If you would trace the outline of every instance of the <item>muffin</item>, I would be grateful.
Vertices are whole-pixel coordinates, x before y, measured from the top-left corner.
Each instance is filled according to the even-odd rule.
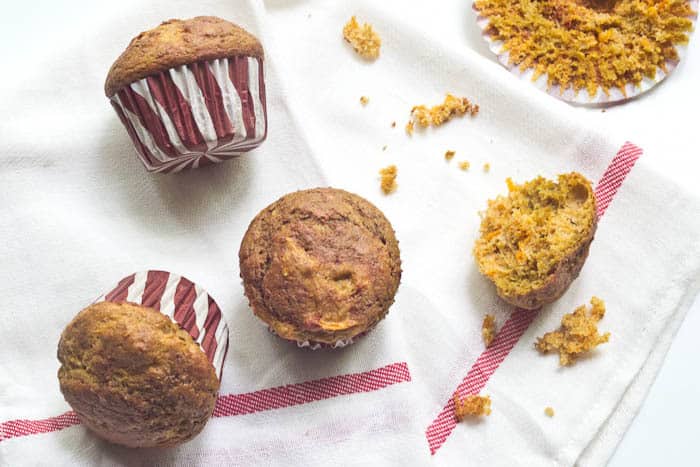
[[[352,342],[354,338],[372,329],[387,313],[394,299],[401,278],[401,264],[398,243],[391,225],[379,209],[358,195],[334,188],[318,188],[287,194],[264,209],[253,219],[242,241],[239,253],[240,269],[246,295],[254,313],[276,334],[301,346],[320,347],[340,347]]]
[[[537,83],[539,87],[564,100],[580,103],[599,103],[619,101],[639,94],[651,88],[671,72],[679,62],[683,48],[688,42],[696,16],[697,0],[666,0],[662,1],[642,0],[544,0],[536,2],[514,2],[507,0],[474,0],[474,7],[478,15],[477,23],[482,29],[491,50],[498,55],[500,61],[512,71]]]
[[[494,200],[489,200],[487,209],[482,215],[480,235],[475,244],[473,251],[480,272],[495,284],[498,295],[511,304],[524,309],[536,309],[559,298],[578,275],[587,257],[597,226],[596,201],[590,182],[579,173],[573,172],[568,174],[559,175],[556,182],[539,177],[520,186],[507,179],[509,191],[508,196],[499,196]]]
[[[222,363],[228,344],[228,332],[217,305],[206,293],[187,279],[161,271],[150,271],[128,276],[111,292],[79,313],[64,329],[58,345],[58,358],[61,364],[58,374],[61,391],[83,424],[105,440],[129,447],[172,447],[193,438],[203,429],[214,409],[219,388]]]
[[[188,168],[195,168],[233,158],[260,145],[267,135],[267,117],[263,68],[263,48],[255,37],[235,24],[216,17],[203,16],[185,20],[172,19],[135,37],[109,70],[104,87],[105,93],[128,132],[146,169],[155,172],[173,172]]]

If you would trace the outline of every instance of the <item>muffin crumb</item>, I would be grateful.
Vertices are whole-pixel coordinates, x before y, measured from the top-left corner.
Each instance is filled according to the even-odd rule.
[[[369,23],[364,23],[361,27],[354,15],[343,28],[343,37],[353,48],[360,56],[366,59],[371,60],[378,58],[380,51],[381,43],[381,39]]]
[[[546,407],[544,411],[545,415],[551,418],[552,417],[555,415],[554,411],[552,407]]]
[[[447,150],[444,156],[447,161],[449,161],[453,159],[456,153],[454,150]]]
[[[382,151],[386,151],[386,150],[388,146],[386,145],[385,144],[382,148]]]
[[[379,173],[381,177],[381,189],[383,193],[387,195],[392,193],[396,190],[397,186],[396,180],[397,176],[397,169],[396,165],[390,165],[380,170]]]
[[[482,339],[486,347],[490,346],[494,338],[496,333],[495,318],[492,314],[486,314],[483,320],[482,325]]]
[[[393,121],[391,124],[391,128],[395,128],[396,126],[396,121]]]
[[[438,127],[456,116],[461,116],[468,114],[472,117],[479,113],[479,106],[470,102],[467,98],[460,98],[448,93],[442,103],[429,108],[424,105],[418,105],[413,107],[411,111],[411,122],[416,123],[423,128],[431,126]]]
[[[483,171],[487,173],[490,171],[490,163],[485,163],[483,166]]]
[[[487,416],[491,414],[491,400],[489,396],[469,395],[462,399],[460,399],[459,395],[455,393],[454,395],[455,413],[457,420],[461,421],[468,417],[474,417]]]
[[[591,350],[600,344],[608,342],[610,333],[598,334],[597,323],[604,317],[605,311],[604,301],[595,296],[590,299],[591,308],[588,314],[584,304],[572,312],[563,316],[559,330],[547,333],[538,339],[535,345],[537,350],[544,354],[554,351],[559,352],[561,366],[568,366],[574,364],[580,355]]]
[[[364,106],[368,104],[369,100],[370,99],[366,96],[361,96],[360,99],[360,103]]]
[[[464,171],[468,171],[470,167],[470,162],[468,161],[461,161],[459,164],[459,168]]]
[[[414,124],[413,120],[409,120],[405,127],[406,133],[410,136],[412,136],[414,131]]]

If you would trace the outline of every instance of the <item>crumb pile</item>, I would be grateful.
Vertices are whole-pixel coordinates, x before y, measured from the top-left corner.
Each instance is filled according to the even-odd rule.
[[[495,319],[493,315],[487,314],[484,318],[482,324],[482,339],[486,347],[490,346],[495,336],[496,332]]]
[[[607,95],[611,88],[618,88],[624,93],[624,86],[628,83],[639,84],[644,77],[654,78],[658,67],[666,72],[666,62],[679,60],[675,45],[687,44],[692,26],[690,18],[693,14],[689,0],[614,0],[610,1],[592,0],[551,0],[520,2],[505,0],[476,0],[474,5],[480,16],[488,18],[489,23],[485,31],[493,40],[503,42],[503,50],[509,52],[509,63],[523,71],[530,68],[534,70],[533,80],[546,73],[548,87],[560,86],[562,90],[571,87],[577,92],[585,88],[592,97],[600,86]]]
[[[491,414],[491,400],[489,396],[469,395],[462,399],[461,400],[457,394],[454,395],[455,413],[455,417],[460,421],[468,417],[477,417],[486,415],[487,416]]]
[[[488,202],[488,208],[482,215],[479,238],[476,242],[473,252],[481,272],[495,283],[499,294],[505,299],[526,296],[552,282],[559,266],[581,248],[592,235],[596,225],[595,202],[590,182],[580,174],[574,173],[559,175],[557,183],[540,176],[519,186],[508,179],[508,196],[500,196]]]
[[[378,58],[380,52],[381,42],[379,35],[375,32],[370,24],[366,23],[361,26],[357,21],[354,15],[343,28],[343,37],[354,49],[359,55],[366,59],[371,60]]]
[[[473,116],[479,113],[479,106],[470,102],[467,98],[460,98],[448,93],[442,103],[429,108],[424,105],[414,106],[411,112],[411,119],[407,124],[406,129],[410,136],[413,131],[414,125],[417,124],[421,127],[426,128],[430,126],[439,126],[456,116],[462,116],[466,114]]]
[[[379,173],[381,177],[381,188],[384,194],[389,194],[395,191],[397,187],[396,179],[397,177],[397,169],[396,165],[390,165],[380,170]]]
[[[547,333],[538,339],[535,347],[542,353],[559,352],[560,358],[560,365],[567,366],[575,363],[578,356],[593,349],[600,344],[608,342],[611,333],[599,334],[597,324],[605,315],[605,305],[603,301],[595,296],[590,299],[591,307],[588,314],[585,305],[578,307],[574,312],[564,315],[561,322],[560,330]]]

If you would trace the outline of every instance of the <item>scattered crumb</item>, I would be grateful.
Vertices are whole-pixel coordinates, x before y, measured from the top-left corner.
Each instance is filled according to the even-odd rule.
[[[470,166],[470,162],[468,161],[461,161],[459,164],[459,168],[464,171],[465,171],[469,170]]]
[[[444,155],[445,159],[449,161],[452,160],[456,153],[454,150],[447,150]]]
[[[483,320],[482,325],[482,339],[486,347],[490,346],[495,336],[496,331],[495,326],[495,317],[491,314],[486,314]]]
[[[545,415],[546,415],[551,418],[552,417],[554,416],[554,411],[552,407],[546,407],[544,410]]]
[[[364,23],[361,27],[354,15],[343,28],[343,37],[354,49],[363,58],[372,60],[378,58],[381,44],[381,39],[369,23]]]
[[[559,330],[547,333],[538,339],[534,347],[542,353],[558,351],[560,358],[560,365],[567,366],[575,363],[578,356],[593,349],[599,344],[608,342],[610,334],[609,332],[602,335],[598,333],[597,324],[605,315],[605,303],[595,296],[590,299],[591,308],[588,316],[586,312],[586,306],[582,305],[572,312],[563,316]]]
[[[479,112],[479,106],[470,102],[467,98],[460,98],[448,93],[445,98],[442,104],[436,105],[429,108],[424,105],[414,106],[411,111],[412,122],[417,123],[420,127],[439,126],[448,121],[455,116],[461,116],[467,114],[474,116]]]
[[[409,121],[406,125],[405,129],[407,134],[410,136],[412,136],[414,129],[414,124],[413,120],[409,120]]]
[[[361,96],[360,98],[360,102],[363,106],[368,104],[367,103],[369,102],[369,98],[366,96]]]
[[[490,163],[485,163],[483,166],[483,170],[488,173],[490,170]]]
[[[391,123],[391,127],[394,128],[396,127],[396,121],[394,121]]]
[[[396,165],[390,165],[380,170],[379,173],[381,176],[381,189],[384,194],[389,194],[395,191],[397,187],[396,179],[397,175],[397,169]]]
[[[606,112],[606,109],[602,109],[601,112],[604,113]]]
[[[491,414],[491,400],[489,396],[469,395],[462,399],[461,400],[456,392],[454,395],[455,413],[456,418],[460,421],[468,417],[476,417],[485,415],[487,416]]]
[[[382,151],[386,151],[387,147],[387,145],[385,145],[382,147]]]

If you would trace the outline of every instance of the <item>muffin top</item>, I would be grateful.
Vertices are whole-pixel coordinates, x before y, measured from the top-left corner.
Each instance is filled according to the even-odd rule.
[[[58,374],[61,390],[66,400],[74,409],[83,423],[109,441],[132,447],[171,446],[190,439],[200,431],[213,411],[219,384],[214,368],[202,350],[190,335],[167,317],[154,309],[130,303],[98,302],[81,311],[63,331],[58,348],[58,358],[61,364]]]
[[[239,254],[241,274],[248,299],[255,314],[268,324],[274,332],[285,339],[333,344],[339,340],[351,338],[370,328],[384,317],[393,301],[400,281],[401,267],[398,244],[390,223],[375,206],[355,194],[332,188],[319,188],[288,194],[261,211],[251,223],[243,239]]]
[[[105,94],[110,97],[122,88],[135,81],[171,68],[195,62],[243,55],[263,58],[263,48],[257,38],[235,24],[213,16],[201,16],[185,20],[173,19],[164,22],[156,28],[141,33],[135,37],[109,70],[105,84]]]

